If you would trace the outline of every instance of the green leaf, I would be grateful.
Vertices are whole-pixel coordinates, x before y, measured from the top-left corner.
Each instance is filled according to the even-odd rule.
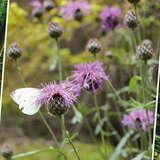
[[[123,148],[132,134],[133,134],[133,131],[129,131],[131,132],[126,133],[119,143],[118,144],[116,148],[114,153],[112,155],[110,159],[111,160],[117,160],[119,156],[121,156],[123,153]]]
[[[79,110],[77,110],[77,108],[73,106],[74,114],[74,116],[71,121],[72,124],[81,123],[83,119],[83,116]]]
[[[139,87],[139,82],[141,79],[141,77],[139,76],[133,76],[130,81],[129,84],[129,92],[137,92],[137,91]]]
[[[53,150],[57,151],[58,150],[53,147],[51,145],[50,147],[41,149],[39,149],[27,152],[18,154],[13,156],[12,159],[23,158],[23,157],[32,156],[32,155],[37,154],[41,152],[50,151],[48,150]]]

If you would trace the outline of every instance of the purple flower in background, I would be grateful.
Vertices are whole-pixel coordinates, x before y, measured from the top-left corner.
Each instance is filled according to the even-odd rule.
[[[41,1],[37,0],[30,0],[30,3],[29,3],[32,8],[32,15],[35,17],[40,18],[42,16],[43,12],[43,3],[42,5]]]
[[[113,7],[113,6],[111,7],[107,7],[101,12],[100,16],[101,22],[101,26],[103,30],[112,30],[116,28],[119,24],[119,20],[121,13],[121,9],[117,7]]]
[[[146,131],[148,129],[149,125],[153,124],[154,122],[154,112],[152,111],[147,110],[143,109],[139,109],[137,110],[132,112],[128,115],[125,115],[122,120],[122,124],[125,126],[128,126],[132,128],[133,129],[137,130],[141,130]]]
[[[70,107],[76,100],[79,94],[77,87],[69,82],[66,81],[66,82],[59,84],[54,83],[46,84],[42,86],[41,93],[38,99],[39,104],[42,106],[42,105],[46,105],[48,106],[48,110],[50,114],[55,115],[60,115],[66,112]]]
[[[70,20],[75,19],[80,21],[80,19],[81,21],[84,15],[88,15],[90,12],[91,8],[89,3],[85,1],[76,1],[74,2],[70,1],[66,6],[62,6],[61,9],[61,13],[63,18],[67,20]]]
[[[75,65],[75,70],[73,71],[73,75],[71,77],[72,82],[77,86],[79,85],[81,89],[88,89],[86,90],[94,92],[97,91],[98,89],[102,89],[104,81],[108,79],[108,77],[105,73],[102,64],[100,62],[96,61],[96,62],[81,64]]]

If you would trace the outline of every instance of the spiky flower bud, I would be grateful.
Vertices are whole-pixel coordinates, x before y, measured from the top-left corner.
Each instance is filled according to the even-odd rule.
[[[51,99],[48,104],[48,113],[51,115],[61,115],[65,113],[66,113],[69,108],[69,107],[65,105],[65,100],[61,95],[57,94],[55,94]]]
[[[153,54],[153,44],[151,40],[147,39],[146,39],[144,40],[143,40],[141,44],[137,47],[137,54],[139,58],[145,61],[146,61],[152,58]]]
[[[130,3],[135,4],[139,2],[141,0],[128,0]]]
[[[52,10],[54,8],[54,4],[52,0],[44,0],[44,1],[43,5],[45,10],[48,11]]]
[[[74,14],[74,19],[78,21],[82,21],[83,17],[83,14],[81,10],[79,9],[77,9]]]
[[[1,149],[1,154],[5,159],[10,160],[13,154],[12,148],[11,147],[7,145],[3,145]]]
[[[20,48],[18,43],[11,43],[7,51],[8,56],[13,59],[15,60],[20,57],[22,52],[21,48]]]
[[[61,36],[63,32],[62,28],[57,24],[59,23],[51,22],[49,24],[48,32],[51,37],[56,39],[60,37]]]
[[[97,40],[99,39],[93,38],[89,40],[86,47],[88,51],[92,53],[92,54],[96,54],[100,52],[102,50],[102,46],[100,42]]]
[[[136,14],[134,10],[129,10],[125,15],[124,19],[124,23],[127,27],[132,29],[136,28],[138,24]]]

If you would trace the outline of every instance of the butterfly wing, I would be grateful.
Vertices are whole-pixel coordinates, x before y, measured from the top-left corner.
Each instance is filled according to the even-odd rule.
[[[39,95],[40,97],[41,90],[36,88],[20,88],[22,89],[17,89],[10,94],[11,98],[19,105],[19,109],[23,112],[22,113],[29,115],[32,115],[38,112],[39,108],[41,107],[37,102]]]

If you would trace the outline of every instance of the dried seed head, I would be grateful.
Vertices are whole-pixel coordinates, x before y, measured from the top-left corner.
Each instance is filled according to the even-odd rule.
[[[79,9],[77,9],[74,14],[74,19],[78,21],[82,21],[83,17],[83,14],[81,10]]]
[[[100,42],[99,43],[98,39],[94,38],[92,39],[90,39],[87,44],[87,47],[86,47],[88,51],[92,53],[92,54],[96,54],[100,52],[102,50],[102,46]]]
[[[139,2],[141,0],[128,0],[130,3],[135,4]]]
[[[136,28],[138,24],[136,15],[134,10],[129,10],[125,15],[124,19],[124,23],[127,27],[132,29]]]
[[[143,40],[141,44],[137,47],[137,54],[139,58],[145,61],[146,61],[152,58],[153,54],[153,44],[151,40],[146,39],[144,40]]]
[[[50,115],[55,115],[56,116],[57,115],[61,115],[67,112],[67,111],[69,107],[67,105],[66,107],[65,100],[60,94],[55,94],[50,100],[48,104],[48,111]]]
[[[11,159],[11,158],[13,154],[12,148],[11,147],[7,145],[3,145],[1,149],[1,154],[4,158],[8,160]]]
[[[20,48],[18,43],[11,43],[7,51],[8,56],[13,59],[15,60],[20,57],[22,52],[21,48]]]
[[[48,11],[52,10],[54,8],[54,4],[52,0],[44,0],[44,1],[43,5],[45,10]]]
[[[51,37],[56,39],[60,37],[61,36],[63,32],[62,28],[57,24],[59,23],[51,22],[50,21],[49,26],[48,32]]]

